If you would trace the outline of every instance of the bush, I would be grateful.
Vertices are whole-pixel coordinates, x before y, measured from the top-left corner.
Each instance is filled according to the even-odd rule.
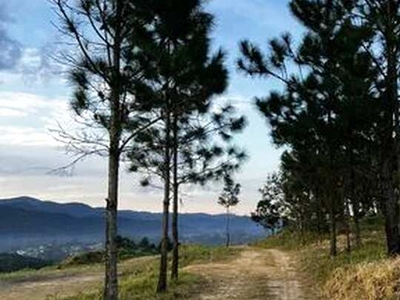
[[[145,237],[137,244],[132,240],[117,235],[118,259],[120,260],[124,260],[137,257],[152,255],[154,255],[158,253],[155,245],[149,242],[149,240]],[[100,263],[104,262],[104,251],[100,251],[87,252],[67,259],[59,265],[59,268],[70,266],[81,265],[86,265],[91,264]]]
[[[17,254],[1,253],[0,256],[0,273],[12,272],[24,269],[39,269],[52,264],[51,262],[45,261],[37,258],[22,256]]]
[[[84,265],[91,264],[100,263],[104,262],[104,252],[102,251],[95,251],[93,252],[89,252],[69,258],[66,261],[62,262],[60,266],[69,266]]]

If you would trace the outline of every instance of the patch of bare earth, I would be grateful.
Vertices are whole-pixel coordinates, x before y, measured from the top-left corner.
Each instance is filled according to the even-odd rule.
[[[302,286],[301,281],[295,271],[292,260],[288,253],[279,250],[271,249],[267,250],[254,248],[245,248],[241,254],[237,259],[223,263],[215,263],[195,265],[185,268],[186,271],[203,276],[207,282],[200,294],[193,297],[193,300],[212,300],[227,299],[254,300],[261,299],[288,300],[314,300],[315,298],[306,296]]]
[[[41,300],[45,299],[49,296],[65,296],[77,294],[96,288],[97,284],[102,280],[102,274],[96,273],[91,274],[84,274],[64,276],[58,276],[56,275],[52,278],[44,278],[32,281],[27,281],[15,283],[1,283],[0,299],[5,300],[29,299],[30,300]]]
[[[19,277],[8,279],[0,279],[0,300],[40,300],[66,297],[97,290],[102,283],[104,275],[104,270],[102,265],[95,266],[70,268],[58,270],[51,270],[43,273],[32,271],[27,275],[20,278]],[[154,257],[142,257],[124,261],[119,268],[120,276],[126,273],[129,273],[145,265],[154,260]]]

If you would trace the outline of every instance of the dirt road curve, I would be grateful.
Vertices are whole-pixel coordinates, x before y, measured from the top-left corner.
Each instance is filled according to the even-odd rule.
[[[317,298],[310,296],[306,297],[300,280],[293,267],[293,263],[288,253],[273,249],[267,250],[255,248],[244,247],[237,258],[227,262],[202,264],[185,267],[185,271],[201,275],[205,280],[204,285],[201,289],[193,291],[195,295],[189,300],[266,300],[313,300]],[[47,295],[61,296],[74,295],[95,289],[101,284],[104,270],[100,267],[92,268],[87,269],[65,270],[44,272],[18,280],[0,280],[0,300],[40,300],[49,299]],[[135,259],[124,263],[120,269],[122,273],[133,270],[139,264],[148,264],[149,260],[155,259],[150,257]]]
[[[208,290],[204,290],[200,296],[196,296],[193,300],[218,300],[222,299],[255,300],[261,299],[286,300],[314,300],[314,297],[306,297],[302,288],[299,280],[292,266],[291,259],[287,253],[277,250],[265,250],[254,248],[246,248],[237,259],[226,263],[217,263],[197,265],[187,267],[186,270],[204,276],[209,283]]]
[[[28,280],[20,282],[14,282],[10,284],[2,282],[0,284],[0,299],[5,300],[38,300],[51,299],[47,296],[51,295],[55,297],[59,295],[65,296],[66,295],[72,295],[82,293],[91,288],[95,288],[102,279],[102,273],[95,273],[93,274],[89,274],[62,276],[54,276],[54,278],[43,278],[36,280]]]

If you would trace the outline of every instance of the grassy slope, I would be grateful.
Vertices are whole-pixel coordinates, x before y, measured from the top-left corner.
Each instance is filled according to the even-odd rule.
[[[315,288],[322,299],[345,300],[361,299],[366,300],[385,300],[400,299],[399,289],[400,269],[400,259],[390,259],[386,255],[383,226],[379,220],[368,220],[363,224],[362,239],[362,247],[355,249],[349,254],[344,250],[345,236],[339,236],[338,242],[340,251],[337,257],[332,259],[329,255],[329,242],[327,237],[311,235],[301,236],[293,232],[285,231],[278,235],[258,243],[257,246],[268,248],[280,248],[296,254],[300,271],[307,277],[311,286]]]
[[[156,283],[158,278],[158,257],[143,257],[122,262],[119,267],[120,275],[120,300],[160,299],[164,300],[171,299],[186,299],[194,293],[202,290],[203,278],[183,272],[181,272],[179,282],[170,282],[169,292],[161,296],[155,294]],[[45,268],[39,271],[29,270],[25,270],[13,273],[0,275],[0,281],[16,284],[19,282],[25,282],[38,281],[50,279],[56,276],[60,278],[78,278],[83,275],[95,275],[98,280],[81,288],[84,292],[71,296],[71,293],[67,298],[64,293],[57,292],[57,287],[54,287],[56,291],[52,294],[47,295],[47,299],[83,300],[96,300],[101,299],[101,282],[103,267],[100,263],[82,266],[76,266],[59,269],[52,267]],[[181,251],[181,267],[193,264],[217,261],[222,261],[236,256],[240,250],[236,248],[193,246],[182,246]]]

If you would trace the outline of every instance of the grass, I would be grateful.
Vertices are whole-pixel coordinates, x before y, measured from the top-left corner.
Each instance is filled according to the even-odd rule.
[[[51,266],[43,268],[39,270],[25,269],[10,273],[0,273],[0,281],[20,282],[25,281],[39,280],[47,278],[55,275],[60,276],[69,276],[81,274],[85,274],[93,272],[98,272],[102,269],[102,265],[98,264],[94,264],[92,265],[88,265],[76,267],[72,267],[67,269],[59,269],[55,266]]]
[[[155,289],[157,282],[158,274],[154,263],[149,269],[140,274],[133,274],[123,277],[120,282],[119,291],[119,299],[124,300],[161,300],[186,299],[193,294],[194,291],[199,290],[199,287],[203,284],[201,278],[185,272],[181,272],[179,280],[176,282],[169,282],[169,291],[161,295],[155,294]],[[102,293],[101,289],[96,289],[98,290],[88,293],[83,293],[69,297],[62,297],[54,296],[46,298],[49,300],[63,299],[64,300],[95,300],[102,299]]]
[[[362,246],[354,249],[349,254],[345,250],[345,239],[343,235],[338,236],[338,255],[332,259],[329,254],[329,237],[309,233],[301,235],[291,230],[286,230],[275,236],[256,243],[255,246],[266,248],[279,248],[293,253],[296,258],[299,271],[309,281],[309,285],[324,299],[343,300],[361,299],[370,300],[385,300],[400,299],[398,292],[400,288],[400,259],[395,260],[387,257],[384,238],[382,220],[375,218],[370,218],[362,221]]]
[[[192,296],[201,291],[205,283],[202,277],[181,271],[179,279],[177,282],[171,281],[168,283],[169,287],[168,292],[161,295],[154,293],[158,278],[158,261],[157,256],[146,260],[131,260],[131,267],[120,267],[121,273],[119,281],[119,291],[121,300],[162,300],[187,299]],[[237,248],[197,246],[181,246],[181,255],[180,266],[183,267],[194,264],[228,260],[236,256],[241,250]],[[97,300],[102,298],[101,293],[101,285],[99,284],[96,288],[76,295],[66,297],[62,295],[55,294],[46,298],[49,300]],[[140,263],[133,263],[136,261]]]
[[[309,245],[320,242],[326,238],[325,236],[321,236],[313,233],[307,233],[299,234],[298,232],[294,231],[290,228],[288,228],[273,236],[271,236],[266,239],[254,242],[252,245],[256,247],[267,248],[276,248],[288,251],[300,250]]]
[[[352,250],[350,254],[345,251],[342,247],[335,258],[330,257],[328,249],[325,242],[308,246],[300,252],[299,259],[302,270],[306,270],[318,284],[324,284],[334,272],[339,268],[347,268],[360,263],[366,263],[386,259],[386,253],[382,239],[378,234],[373,234],[376,235],[376,239],[367,239],[360,248]]]
[[[351,300],[355,299],[374,300],[391,300],[400,299],[399,287],[400,269],[400,259],[383,259],[372,262],[363,262],[349,266],[336,269],[325,284],[323,289],[323,293],[327,299],[338,300]]]
[[[180,248],[181,254],[180,259],[180,263],[182,267],[189,265],[201,263],[209,263],[217,261],[225,261],[233,258],[238,255],[241,249],[237,247],[234,248],[230,247],[217,247],[197,245],[193,245],[189,246],[183,246]]]

